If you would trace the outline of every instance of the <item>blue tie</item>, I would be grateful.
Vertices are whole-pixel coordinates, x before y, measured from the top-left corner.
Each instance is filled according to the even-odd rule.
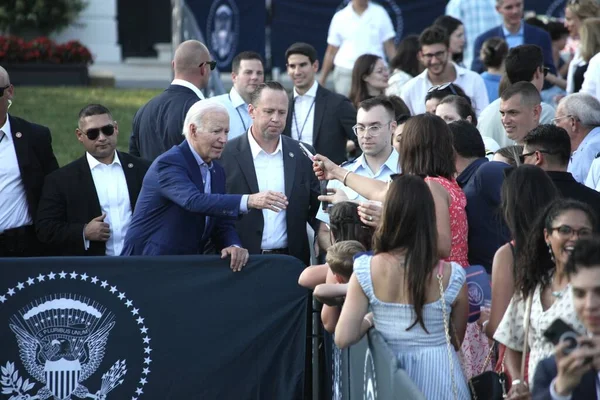
[[[211,193],[211,177],[210,170],[209,166],[205,163],[200,164],[200,171],[201,173],[204,186],[204,193],[209,194]],[[205,226],[203,234],[203,237],[206,236],[209,223],[209,216],[205,216]]]

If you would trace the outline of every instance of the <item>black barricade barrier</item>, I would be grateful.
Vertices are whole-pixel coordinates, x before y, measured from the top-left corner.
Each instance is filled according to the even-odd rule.
[[[307,291],[297,285],[297,279],[305,265],[291,256],[251,256],[247,266],[240,272],[232,273],[228,261],[215,256],[156,257],[90,257],[22,259],[0,259],[0,399],[38,397],[42,399],[75,399],[88,397],[107,400],[138,399],[303,399],[307,309]]]
[[[360,342],[342,351],[341,395],[343,400],[390,400],[394,399],[411,400],[426,400],[424,396],[404,371],[399,367],[395,356],[382,337],[375,329],[371,329],[368,334]]]

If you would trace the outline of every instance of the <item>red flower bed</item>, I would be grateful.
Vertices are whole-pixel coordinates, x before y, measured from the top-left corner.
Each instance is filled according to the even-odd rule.
[[[30,41],[26,41],[16,36],[0,36],[0,63],[41,63],[64,64],[89,64],[93,63],[93,58],[89,50],[78,41],[72,41],[62,44],[58,44],[51,40],[45,37],[40,37]]]

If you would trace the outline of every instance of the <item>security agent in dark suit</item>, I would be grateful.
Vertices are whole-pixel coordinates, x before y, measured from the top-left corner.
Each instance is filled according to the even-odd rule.
[[[313,225],[318,207],[319,184],[312,170],[312,162],[304,153],[297,141],[282,135],[287,113],[286,91],[278,82],[268,82],[258,86],[252,96],[249,111],[253,123],[247,133],[232,140],[223,153],[221,161],[227,176],[227,194],[253,193],[268,190],[286,194],[289,204],[285,210],[252,210],[237,221],[236,228],[243,245],[252,254],[289,254],[309,265],[310,259],[310,250],[306,228],[307,222]]]
[[[583,324],[587,330],[589,336],[578,338],[578,346],[573,350],[566,350],[568,346],[564,341],[557,346],[555,356],[540,361],[536,369],[533,381],[532,392],[532,400],[596,400],[600,391],[600,381],[598,373],[600,369],[600,238],[596,236],[591,238],[582,238],[576,243],[565,269],[573,294],[573,304],[578,318]]]
[[[33,222],[36,214],[44,180],[47,175],[58,168],[58,163],[53,153],[50,130],[46,127],[28,122],[20,118],[7,114],[14,95],[14,87],[10,83],[10,79],[6,70],[0,66],[0,257],[15,257],[38,256],[47,254],[46,250],[37,239]]]
[[[216,67],[216,62],[211,59],[209,52],[205,45],[198,41],[189,40],[180,44],[176,51],[172,65],[174,72],[174,79],[169,87],[162,93],[153,98],[138,110],[132,123],[133,127],[129,143],[129,151],[131,155],[143,158],[152,161],[175,145],[180,144],[184,139],[181,134],[186,115],[191,106],[198,101],[205,99],[201,89],[207,87],[211,71]]]
[[[522,163],[536,165],[545,170],[560,192],[562,197],[577,200],[587,204],[595,211],[597,216],[600,216],[600,193],[576,181],[571,173],[567,171],[568,166],[571,155],[571,145],[570,138],[566,130],[561,127],[549,124],[539,126],[532,130],[525,136],[523,152],[521,156]],[[597,227],[600,231],[600,220]]]
[[[118,125],[107,108],[98,104],[89,104],[80,111],[76,136],[87,152],[82,157],[59,169],[47,176],[38,209],[36,224],[36,230],[40,241],[49,245],[60,255],[85,256],[119,255],[122,249],[124,240],[144,177],[150,162],[116,150],[118,134]]]
[[[285,56],[288,74],[294,84],[292,97],[289,101],[287,120],[283,134],[305,143],[312,145],[318,153],[326,156],[334,162],[340,164],[346,160],[346,150],[348,141],[353,142],[353,147],[358,147],[357,139],[352,129],[356,122],[356,110],[348,98],[330,91],[316,82],[315,76],[319,68],[319,64],[316,50],[311,45],[304,43],[295,43],[287,49]]]

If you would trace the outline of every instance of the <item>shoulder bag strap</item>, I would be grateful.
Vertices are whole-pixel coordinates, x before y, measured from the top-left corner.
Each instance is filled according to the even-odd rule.
[[[452,354],[452,350],[453,352],[451,341],[449,329],[449,321],[446,308],[445,293],[443,286],[443,263],[444,262],[440,261],[438,267],[437,277],[439,285],[440,295],[443,313],[443,320],[444,326],[447,345],[447,349],[450,369],[452,388],[455,400],[458,400],[458,392],[456,382],[455,383],[454,364]]]

